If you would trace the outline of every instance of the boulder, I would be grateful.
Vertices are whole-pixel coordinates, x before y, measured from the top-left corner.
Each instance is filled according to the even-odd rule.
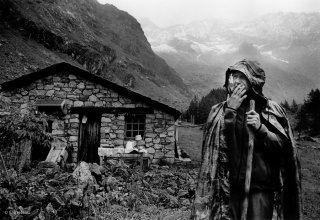
[[[79,163],[72,175],[76,179],[79,184],[85,187],[87,184],[91,184],[94,183],[94,179],[92,175],[91,174],[90,168],[89,164],[83,161]]]

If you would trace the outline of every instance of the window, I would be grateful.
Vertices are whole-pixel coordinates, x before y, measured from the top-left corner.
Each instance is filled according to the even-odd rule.
[[[126,138],[135,138],[136,135],[141,135],[142,138],[144,136],[145,128],[145,122],[146,116],[144,115],[127,115],[125,118],[126,124],[126,128],[125,126],[126,132]]]
[[[63,115],[67,113],[67,109],[65,104],[65,100],[58,100],[44,99],[40,99],[35,102],[35,106],[37,107],[37,111],[43,112],[49,115],[57,115],[61,114]]]

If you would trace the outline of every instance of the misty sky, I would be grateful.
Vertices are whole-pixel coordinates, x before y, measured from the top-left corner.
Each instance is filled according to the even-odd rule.
[[[150,19],[154,23],[162,27],[171,25],[188,23],[194,20],[198,20],[212,17],[231,20],[245,20],[254,18],[268,13],[281,11],[286,12],[320,12],[320,0],[97,0],[101,3],[107,3],[115,5],[116,7],[129,13],[139,20],[140,19],[145,17]]]

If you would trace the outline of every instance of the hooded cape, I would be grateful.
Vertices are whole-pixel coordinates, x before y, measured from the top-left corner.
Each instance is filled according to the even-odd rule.
[[[224,128],[224,110],[226,102],[222,102],[212,107],[211,111],[209,115],[204,133],[202,148],[202,161],[194,201],[191,210],[191,219],[204,219],[208,220],[223,219],[230,219],[229,200],[230,192],[228,167],[227,146],[225,141]],[[298,220],[302,219],[302,204],[300,174],[300,170],[297,155],[297,151],[293,137],[292,131],[284,110],[275,102],[266,99],[267,103],[261,114],[267,124],[266,126],[275,128],[283,137],[286,141],[282,151],[281,176],[282,187],[281,191],[277,192],[277,199],[274,214],[275,219],[292,220]],[[262,94],[262,87],[265,80],[265,76],[263,70],[255,63],[248,63],[246,59],[227,69],[227,78],[231,70],[237,70],[245,73],[257,95],[264,97]]]

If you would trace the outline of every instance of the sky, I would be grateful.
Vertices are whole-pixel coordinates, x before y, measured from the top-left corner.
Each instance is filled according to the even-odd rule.
[[[117,7],[118,9],[126,11],[137,19],[147,18],[160,27],[164,27],[176,24],[185,24],[195,20],[200,20],[210,18],[217,18],[232,21],[241,21],[255,18],[268,13],[279,12],[320,12],[320,0],[99,0],[97,1],[103,4],[108,3]]]

